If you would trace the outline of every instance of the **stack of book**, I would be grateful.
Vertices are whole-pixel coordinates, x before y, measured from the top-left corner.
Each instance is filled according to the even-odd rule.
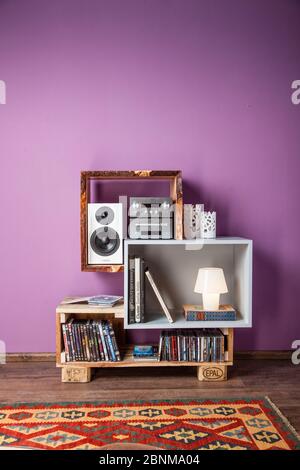
[[[172,317],[162,297],[150,271],[146,265],[144,259],[139,257],[129,257],[129,288],[128,299],[129,309],[128,307],[129,315],[128,320],[129,324],[145,322],[145,279],[147,279],[163,311],[170,323],[174,322],[173,321]]]
[[[133,351],[133,359],[137,361],[157,361],[158,359],[158,348],[157,346],[149,345],[135,345]]]
[[[140,323],[145,321],[145,279],[145,262],[143,258],[137,257],[130,257],[129,260],[129,323]]]
[[[186,321],[235,321],[237,316],[236,311],[232,305],[220,305],[219,310],[212,311],[204,310],[201,306],[193,305],[183,305],[184,314]]]
[[[86,304],[99,307],[108,308],[112,307],[119,303],[123,300],[123,296],[107,295],[96,295],[98,296],[76,297],[70,297],[66,299],[61,303],[67,305],[76,304]]]
[[[222,331],[218,329],[201,329],[197,330],[170,330],[162,331],[161,333],[159,345],[159,359],[163,361],[176,361],[199,362],[222,362],[225,358],[225,340]]]
[[[120,361],[120,355],[115,336],[112,324],[109,320],[74,320],[74,318],[70,318],[66,323],[62,324],[62,330],[65,349],[65,362],[76,361],[85,361],[89,362],[108,361]]]
[[[116,306],[115,305],[123,300],[123,297],[119,296],[107,295],[100,295],[98,296],[94,296],[89,298],[87,304],[105,308]]]

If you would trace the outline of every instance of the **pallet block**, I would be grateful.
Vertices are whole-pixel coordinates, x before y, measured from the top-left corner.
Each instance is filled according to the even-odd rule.
[[[198,366],[197,369],[197,376],[199,381],[211,381],[209,382],[216,381],[222,381],[227,380],[227,366],[225,365],[219,364],[221,365],[213,365]]]
[[[85,367],[75,367],[66,366],[62,367],[62,382],[86,383],[91,381],[91,368]]]

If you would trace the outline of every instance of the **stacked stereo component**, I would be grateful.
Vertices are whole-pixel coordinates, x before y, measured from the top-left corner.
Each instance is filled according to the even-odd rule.
[[[130,197],[129,218],[129,237],[132,239],[174,239],[174,211],[173,202],[171,198],[162,197],[158,198],[144,197]]]

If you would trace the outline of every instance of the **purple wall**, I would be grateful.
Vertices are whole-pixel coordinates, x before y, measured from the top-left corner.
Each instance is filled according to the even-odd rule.
[[[295,338],[300,338],[298,299],[300,280],[299,219],[300,107],[291,104],[291,82],[300,78],[299,46],[300,42],[300,2],[295,0],[203,0],[125,0],[43,0],[0,0],[0,78],[7,83],[7,105],[0,105],[1,211],[1,321],[0,338],[6,341],[8,351],[53,351],[55,346],[54,311],[59,300],[67,294],[122,293],[122,275],[80,273],[79,216],[79,174],[81,169],[183,169],[186,202],[202,201],[218,211],[219,235],[237,235],[253,238],[255,248],[254,271],[254,329],[238,332],[237,345],[238,349],[288,349]]]

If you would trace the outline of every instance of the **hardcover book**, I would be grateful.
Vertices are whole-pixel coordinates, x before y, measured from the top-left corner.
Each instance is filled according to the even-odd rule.
[[[140,273],[140,258],[135,258],[135,309],[135,322],[140,324],[141,320],[141,294]]]
[[[154,280],[152,275],[149,270],[150,269],[146,269],[145,274],[157,298],[161,306],[161,307],[167,318],[170,323],[173,323],[174,321],[162,297]]]
[[[140,321],[143,323],[145,320],[145,262],[143,258],[141,258],[140,263]]]
[[[185,318],[188,321],[235,321],[237,317],[236,311],[232,305],[220,305],[220,309],[213,311],[203,310],[202,306],[194,305],[188,305],[183,306]]]
[[[129,260],[129,324],[131,324],[135,323],[135,271],[135,261],[133,257],[132,256]]]

